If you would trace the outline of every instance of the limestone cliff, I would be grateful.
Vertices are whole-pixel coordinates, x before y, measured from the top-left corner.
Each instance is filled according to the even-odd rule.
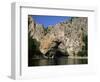
[[[42,26],[44,25],[38,24],[37,25],[30,15],[28,20],[29,24],[28,29],[29,33],[29,37],[32,37],[32,39],[35,39],[40,43],[39,48],[39,49],[42,54],[42,55],[46,55],[49,51],[56,48],[58,50],[66,55],[73,56],[78,56],[78,55],[82,56],[80,55],[84,56],[84,53],[86,57],[87,55],[87,38],[88,34],[87,32],[88,28],[88,24],[87,21],[88,21],[86,17],[72,17],[71,20],[62,22],[57,24],[53,26],[47,26],[49,27],[45,30],[46,29]]]
[[[36,24],[34,20],[33,18],[32,20],[32,16],[28,16],[28,22],[29,22],[28,26],[29,24],[28,28],[29,26],[28,30],[30,34],[30,38],[31,36],[32,38],[38,40],[36,41],[40,41],[44,36],[45,32],[44,28],[42,24]]]

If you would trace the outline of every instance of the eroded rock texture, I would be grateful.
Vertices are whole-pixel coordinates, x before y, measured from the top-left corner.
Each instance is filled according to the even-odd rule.
[[[28,20],[29,24],[28,28],[29,30],[29,37],[32,37],[32,39],[36,39],[39,43],[39,49],[42,54],[43,55],[48,56],[48,54],[56,54],[57,52],[61,53],[61,56],[63,52],[64,55],[71,56],[82,56],[80,55],[84,56],[84,53],[86,57],[87,55],[87,40],[88,32],[87,34],[88,26],[88,19],[85,17],[72,17],[71,20],[62,22],[63,23],[59,23],[53,26],[48,26],[48,27],[45,31],[45,28],[40,24],[36,24],[34,20],[31,16],[28,16]],[[52,56],[53,58],[53,55],[49,55]],[[49,52],[51,53],[48,53]]]

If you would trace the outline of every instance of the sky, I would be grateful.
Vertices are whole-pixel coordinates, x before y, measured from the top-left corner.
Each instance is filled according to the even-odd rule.
[[[39,24],[43,24],[46,29],[49,25],[54,25],[60,22],[64,22],[66,19],[66,21],[70,19],[72,17],[68,16],[53,16],[39,15],[33,15],[32,17],[35,21],[35,22]]]

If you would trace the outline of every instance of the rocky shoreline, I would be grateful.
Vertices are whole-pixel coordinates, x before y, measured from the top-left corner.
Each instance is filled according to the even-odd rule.
[[[55,26],[48,26],[48,27],[46,30],[42,24],[37,24],[30,14],[28,17],[28,43],[29,47],[28,45],[28,50],[30,57],[34,58],[35,57],[53,58],[63,56],[68,56],[74,58],[87,58],[88,54],[87,53],[88,49],[87,51],[88,43],[87,45],[88,40],[87,37],[88,39],[88,35],[87,31],[88,27],[87,19],[88,21],[87,17],[72,17],[71,20],[62,22],[59,23],[54,25]]]

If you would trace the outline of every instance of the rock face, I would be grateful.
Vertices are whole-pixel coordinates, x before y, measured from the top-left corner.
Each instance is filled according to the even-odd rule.
[[[30,30],[28,30],[30,34],[30,38],[31,36],[32,38],[38,40],[36,41],[40,41],[44,36],[45,32],[44,28],[42,24],[36,24],[34,20],[33,21],[32,16],[29,16],[28,18],[29,24],[28,28],[29,27],[28,29]]]
[[[55,49],[55,51],[58,51],[64,53],[64,55],[74,56],[78,56],[80,52],[81,52],[87,56],[87,40],[88,32],[87,34],[88,25],[87,18],[85,17],[72,17],[71,20],[67,21],[67,22],[65,21],[61,23],[59,23],[53,26],[47,26],[49,27],[45,30],[46,29],[42,26],[44,25],[38,24],[37,25],[30,15],[28,19],[29,23],[28,30],[29,32],[29,37],[32,37],[32,39],[35,39],[40,43],[39,48],[39,49],[42,54],[42,55],[46,55],[50,50]]]
[[[79,18],[73,18],[71,22],[72,23],[66,24],[65,25],[66,29],[65,27],[65,43],[66,49],[71,57],[72,56],[79,54],[77,53],[81,51],[82,51],[82,47],[85,46],[86,46],[86,45],[83,40],[84,36],[87,36],[87,18],[81,18],[83,17]]]

